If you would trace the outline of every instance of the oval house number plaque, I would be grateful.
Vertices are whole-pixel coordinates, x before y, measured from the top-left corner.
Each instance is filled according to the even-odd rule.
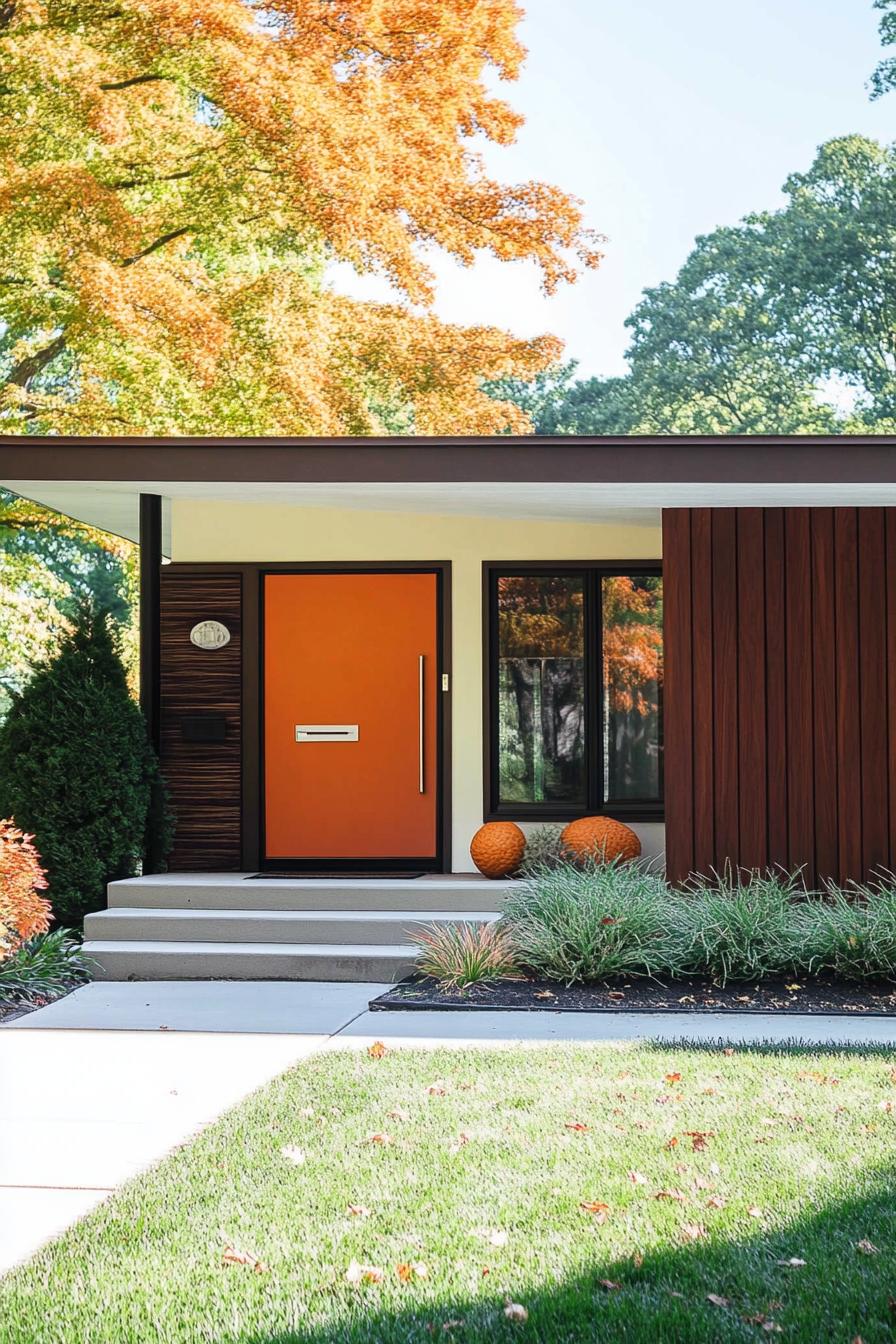
[[[205,620],[195,625],[190,631],[190,640],[196,646],[204,650],[214,650],[222,648],[229,643],[231,636],[229,629],[221,622],[214,620]]]

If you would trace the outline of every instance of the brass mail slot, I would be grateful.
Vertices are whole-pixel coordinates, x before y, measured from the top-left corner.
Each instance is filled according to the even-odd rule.
[[[344,724],[340,725],[295,725],[295,742],[356,742],[359,738],[359,726],[355,724]]]

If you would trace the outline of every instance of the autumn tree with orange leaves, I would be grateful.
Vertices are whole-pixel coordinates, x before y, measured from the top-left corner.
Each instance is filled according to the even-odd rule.
[[[476,142],[511,143],[522,118],[489,90],[488,77],[515,80],[525,53],[515,33],[522,14],[513,0],[159,0],[8,0],[0,8],[0,269],[0,427],[8,431],[82,433],[369,434],[398,425],[425,434],[528,429],[525,413],[480,391],[484,379],[533,376],[557,360],[560,343],[551,336],[521,341],[496,328],[447,326],[432,315],[433,281],[425,251],[437,247],[467,265],[481,250],[503,260],[536,261],[548,292],[599,260],[576,199],[545,183],[506,185],[489,179],[479,161]],[[326,285],[325,266],[336,259],[389,279],[397,302],[377,305],[340,296]]]

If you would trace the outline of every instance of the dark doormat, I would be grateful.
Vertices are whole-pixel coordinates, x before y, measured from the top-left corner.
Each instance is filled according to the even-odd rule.
[[[747,1013],[864,1016],[896,1016],[896,983],[879,981],[855,984],[831,979],[769,980],[756,983],[730,983],[721,988],[708,981],[627,980],[569,987],[553,982],[523,979],[471,986],[464,990],[442,990],[434,979],[413,977],[399,983],[369,1003],[370,1011],[446,1010],[535,1011],[590,1013]]]
[[[306,879],[339,879],[343,880],[364,879],[395,879],[408,880],[419,879],[426,875],[422,872],[392,871],[364,871],[305,870],[289,872],[261,872],[247,875],[245,880],[256,880],[279,879],[289,880]]]

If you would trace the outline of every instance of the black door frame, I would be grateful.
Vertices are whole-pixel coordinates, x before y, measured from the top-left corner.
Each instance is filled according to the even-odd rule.
[[[239,567],[248,572],[249,582],[243,586],[244,624],[243,827],[243,853],[246,866],[262,871],[289,871],[298,874],[323,868],[334,872],[381,871],[451,871],[451,667],[451,562],[401,562],[302,562],[259,563]],[[267,574],[433,573],[436,578],[437,625],[436,686],[437,701],[436,730],[436,857],[385,859],[270,859],[265,855],[264,816],[265,788],[264,757],[264,580]],[[251,708],[251,720],[245,713]]]

